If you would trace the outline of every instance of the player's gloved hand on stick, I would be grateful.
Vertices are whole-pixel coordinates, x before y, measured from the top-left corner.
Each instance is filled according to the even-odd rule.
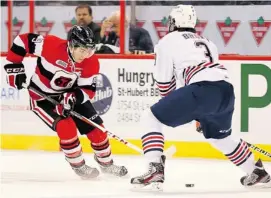
[[[4,67],[7,73],[7,83],[11,86],[19,90],[23,88],[23,83],[26,83],[26,77],[27,79],[25,72],[24,65],[21,63],[12,63],[10,64],[6,64]]]
[[[196,120],[196,131],[200,133],[204,132],[202,130],[202,128],[200,122],[197,122]]]
[[[74,93],[64,93],[63,95],[63,99],[60,104],[56,105],[56,112],[61,116],[68,117],[70,114],[70,110],[71,112],[74,108],[76,101],[76,99]]]

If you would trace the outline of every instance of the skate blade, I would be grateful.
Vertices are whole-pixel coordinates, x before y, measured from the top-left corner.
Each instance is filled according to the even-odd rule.
[[[130,190],[133,191],[138,191],[153,192],[158,192],[163,191],[163,183],[159,182],[154,182],[152,183],[147,185],[141,184],[132,184],[133,186],[134,187]]]
[[[244,186],[248,189],[262,189],[271,188],[271,179],[269,182],[265,183],[258,183],[252,186]]]
[[[83,180],[93,180],[99,177],[100,173],[98,170],[94,170],[91,174],[92,175],[86,176],[81,176],[79,177]]]
[[[122,176],[109,173],[103,173],[102,171],[103,177],[106,177],[106,179],[114,180],[117,179],[130,179],[131,177],[128,172],[127,174]]]
[[[270,181],[266,183],[262,183],[258,184],[260,187],[261,188],[271,188],[271,179]]]

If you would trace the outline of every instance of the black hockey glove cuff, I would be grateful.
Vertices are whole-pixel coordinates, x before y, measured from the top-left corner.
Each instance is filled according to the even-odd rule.
[[[11,64],[6,64],[4,67],[5,70],[7,74],[7,83],[11,86],[19,90],[23,88],[23,83],[26,83],[26,77],[24,65],[21,63],[15,63]]]

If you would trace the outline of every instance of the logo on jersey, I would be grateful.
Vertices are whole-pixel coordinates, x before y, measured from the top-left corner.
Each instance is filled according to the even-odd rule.
[[[270,28],[271,25],[271,21],[265,21],[263,17],[259,17],[257,21],[250,21],[250,25],[253,36],[256,42],[257,46],[260,46],[261,43],[266,34]]]
[[[240,21],[231,21],[233,20],[229,17],[227,17],[225,21],[217,21],[217,26],[222,37],[224,41],[224,44],[227,45],[233,36],[237,29],[240,23]]]
[[[59,91],[67,89],[69,89],[73,86],[76,81],[78,77],[75,73],[70,73],[66,71],[62,70],[58,70],[60,71],[56,71],[53,77],[50,82],[50,85],[53,90]]]
[[[223,130],[219,130],[219,133],[229,133],[232,129],[230,127],[229,129]]]
[[[42,43],[44,41],[44,37],[40,36],[37,37],[32,39],[31,41],[34,43]]]
[[[207,25],[208,21],[205,21],[197,19],[196,26],[195,25],[196,33],[201,36]]]
[[[16,36],[19,35],[20,32],[24,23],[25,22],[17,19],[19,18],[15,17],[14,17],[12,21],[12,26],[13,24],[12,29],[12,35],[14,40]],[[9,23],[7,20],[6,22],[7,28],[9,24]]]
[[[68,33],[71,28],[75,25],[77,24],[77,22],[74,16],[70,21],[63,22],[63,23],[66,33]]]
[[[168,25],[168,19],[167,17],[163,17],[162,20],[158,21],[153,21],[153,24],[156,30],[157,34],[159,38],[160,39],[165,36],[168,32],[168,28],[167,23]]]
[[[61,60],[57,60],[56,63],[58,65],[62,67],[67,68],[68,65],[69,64]]]
[[[46,21],[48,20],[44,17],[40,20],[42,21],[36,22],[35,23],[35,29],[38,35],[39,34],[45,36],[47,36],[51,30],[54,24],[54,22],[52,21]]]
[[[104,114],[109,110],[112,103],[113,96],[113,92],[111,84],[109,80],[105,75],[100,73],[95,79],[93,79],[96,83],[96,90],[94,98],[91,99],[91,101],[95,109],[99,115],[103,115]]]

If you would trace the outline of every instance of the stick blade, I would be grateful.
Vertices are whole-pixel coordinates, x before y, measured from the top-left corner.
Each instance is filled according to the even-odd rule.
[[[167,150],[166,149],[164,153],[166,157],[172,158],[174,154],[175,154],[177,150],[175,146],[173,145],[171,145]]]

